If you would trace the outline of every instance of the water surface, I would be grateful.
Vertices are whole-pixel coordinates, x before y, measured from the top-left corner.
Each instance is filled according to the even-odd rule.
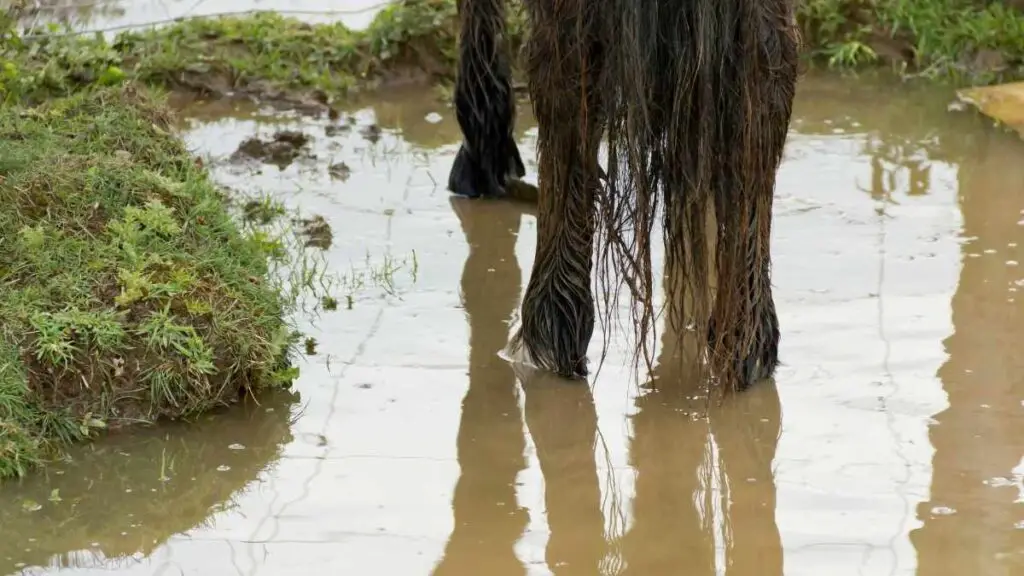
[[[802,82],[777,193],[773,244],[776,296],[784,333],[777,384],[760,386],[708,412],[667,362],[657,373],[658,388],[632,384],[617,347],[591,389],[516,372],[499,357],[533,260],[536,219],[527,206],[452,198],[442,189],[460,137],[451,113],[426,93],[398,93],[334,122],[292,116],[265,118],[258,111],[193,108],[185,138],[212,161],[217,180],[248,196],[267,195],[330,224],[335,238],[323,255],[338,274],[404,262],[385,283],[337,289],[343,304],[337,311],[317,310],[316,353],[301,359],[300,406],[272,399],[190,427],[169,427],[99,442],[46,471],[0,487],[0,573],[249,574],[477,574],[892,575],[1020,574],[1024,567],[1022,364],[1024,273],[1019,265],[1024,234],[1024,143],[972,114],[947,112],[950,91],[910,88],[881,80],[810,76]],[[284,168],[241,166],[227,160],[244,139],[283,129],[302,130],[314,137],[310,155]],[[519,135],[525,157],[532,161],[536,134],[524,112]],[[342,162],[351,169],[347,179],[332,176],[328,167]],[[374,143],[363,136],[370,124],[382,128]],[[168,473],[167,453],[179,463]]]

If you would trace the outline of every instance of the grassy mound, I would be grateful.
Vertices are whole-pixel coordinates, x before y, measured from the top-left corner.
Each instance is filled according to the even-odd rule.
[[[116,428],[125,424],[191,416],[237,399],[240,391],[250,391],[287,382],[292,374],[285,361],[293,339],[284,319],[289,307],[269,272],[270,259],[281,248],[261,235],[243,235],[227,211],[223,196],[169,128],[171,120],[161,101],[140,89],[129,86],[93,90],[33,107],[0,106],[0,318],[0,478],[21,474],[54,448],[89,435],[95,428]]]

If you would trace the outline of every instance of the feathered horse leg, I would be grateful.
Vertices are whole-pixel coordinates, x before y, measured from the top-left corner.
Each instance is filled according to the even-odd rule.
[[[523,162],[513,136],[515,116],[515,102],[512,90],[508,50],[505,31],[505,11],[504,0],[459,0],[457,7],[461,25],[459,43],[459,63],[454,98],[456,116],[464,137],[449,176],[448,189],[455,194],[472,197],[499,197],[505,195],[505,188],[509,180],[521,178],[525,173]]]
[[[596,199],[601,177],[598,155],[603,123],[601,88],[598,84],[602,56],[594,27],[601,2],[594,0],[526,0],[533,28],[528,47],[529,81],[533,107],[538,124],[539,186],[538,237],[534,264],[521,309],[521,325],[510,343],[511,356],[567,378],[581,378],[588,373],[586,354],[595,324],[595,306],[591,284],[593,247],[596,224]]]
[[[748,23],[734,49],[737,53],[734,84],[746,86],[744,97],[728,101],[719,112],[731,128],[720,141],[720,152],[731,151],[716,171],[715,207],[718,239],[717,257],[718,287],[708,333],[709,348],[718,372],[734,388],[743,389],[760,380],[773,376],[778,362],[779,327],[770,278],[770,243],[774,189],[789,126],[798,72],[798,38],[791,0],[744,0],[739,3],[740,21]]]

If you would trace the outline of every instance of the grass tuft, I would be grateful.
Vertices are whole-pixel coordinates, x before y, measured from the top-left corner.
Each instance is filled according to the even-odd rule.
[[[103,429],[166,418],[186,418],[238,399],[240,393],[286,384],[295,374],[285,361],[296,341],[285,320],[291,304],[271,272],[272,259],[281,256],[277,244],[265,237],[243,234],[229,213],[223,195],[170,129],[172,119],[161,98],[133,85],[88,91],[33,107],[7,106],[0,109],[0,283],[0,477],[21,475],[53,450]]]

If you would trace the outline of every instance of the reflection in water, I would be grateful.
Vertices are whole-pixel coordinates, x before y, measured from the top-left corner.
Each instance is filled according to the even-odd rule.
[[[226,14],[243,14],[250,11],[276,11],[309,23],[342,23],[351,29],[365,29],[386,4],[377,0],[31,0],[24,21],[25,25],[67,24],[80,31],[107,30],[110,37],[126,28],[143,29],[185,18]],[[24,0],[0,0],[0,11],[13,5],[25,4]]]
[[[599,574],[599,566],[605,555],[604,520],[601,508],[601,497],[595,458],[595,443],[597,439],[597,415],[589,386],[563,380],[547,373],[528,371],[522,380],[525,391],[526,421],[535,445],[540,466],[544,479],[546,516],[550,532],[545,555],[547,565],[556,576],[589,576]]]
[[[470,385],[464,400],[457,443],[461,473],[452,502],[456,524],[435,574],[478,574],[483,566],[488,574],[525,574],[525,568],[514,555],[514,546],[526,527],[527,514],[516,505],[515,478],[525,467],[525,440],[517,393],[516,373],[497,353],[507,344],[509,322],[518,303],[521,276],[514,249],[520,223],[520,205],[451,198],[471,249],[461,276],[463,297],[470,326]],[[539,374],[524,378],[525,416],[544,478],[547,521],[550,531],[545,560],[556,575],[597,575],[599,563],[604,556],[603,519],[594,450],[597,431],[597,418],[589,388]]]
[[[764,382],[708,408],[707,397],[697,391],[678,358],[680,344],[674,334],[665,330],[655,379],[648,385],[649,391],[637,399],[638,413],[632,418],[631,463],[637,474],[633,507],[634,524],[624,538],[623,547],[627,574],[684,574],[696,576],[713,576],[721,571],[730,576],[782,576],[782,546],[775,520],[775,488],[772,466],[781,426],[781,408],[774,382]],[[714,512],[717,507],[724,523],[725,565],[716,567],[716,552]],[[712,489],[716,484],[721,488],[717,500]]]
[[[75,29],[82,29],[95,22],[113,21],[125,16],[125,10],[117,0],[90,0],[86,1],[64,0],[35,0],[29,3],[18,0],[0,0],[0,10],[16,10],[16,14],[20,15],[21,24],[27,27],[34,25],[38,26],[52,23],[67,25]]]
[[[528,523],[527,512],[516,505],[516,477],[526,466],[524,454],[525,442],[515,375],[509,365],[497,355],[508,338],[508,322],[518,302],[521,276],[514,250],[520,223],[520,213],[503,204],[452,197],[451,202],[459,218],[469,246],[469,253],[463,269],[461,285],[470,331],[469,388],[464,398],[457,440],[457,455],[461,470],[452,501],[455,524],[442,559],[434,571],[437,576],[475,574],[484,566],[487,573],[496,575],[525,574],[525,568],[515,556],[513,547]]]
[[[771,467],[780,430],[780,406],[774,383],[765,383],[707,412],[706,397],[687,396],[680,386],[679,362],[664,361],[666,354],[676,354],[675,341],[666,334],[655,389],[639,398],[631,452],[637,476],[633,526],[618,547],[606,541],[595,453],[598,423],[590,388],[535,371],[521,377],[525,399],[525,420],[536,448],[545,488],[546,517],[550,533],[545,556],[548,568],[556,575],[584,576],[625,571],[630,574],[716,574],[714,507],[724,508],[725,571],[729,576],[782,575],[781,542],[774,518],[775,492]],[[497,355],[507,342],[509,320],[517,306],[520,274],[514,251],[521,216],[511,204],[452,198],[471,249],[463,271],[462,291],[470,326],[470,386],[464,400],[458,439],[458,457],[462,469],[453,500],[455,527],[435,574],[476,574],[483,566],[489,574],[525,574],[525,568],[512,552],[528,521],[516,503],[515,480],[525,466],[523,433],[514,369]],[[715,482],[723,487],[717,504],[711,489]],[[606,559],[612,549],[623,557]]]
[[[991,130],[986,140],[979,140],[972,154],[960,165],[959,182],[965,241],[959,285],[952,301],[954,332],[945,342],[949,358],[939,371],[950,406],[936,417],[928,435],[935,450],[930,501],[921,504],[917,515],[925,524],[910,535],[918,553],[918,575],[927,576],[981,574],[997,576],[1024,573],[1024,496],[1022,460],[1024,453],[1024,356],[1021,352],[1024,339],[1024,274],[1018,264],[1024,257],[1024,228],[1020,227],[1024,204],[1024,144]]]
[[[59,568],[110,565],[109,560],[148,556],[172,536],[199,527],[217,512],[231,508],[237,495],[279,457],[282,447],[293,439],[290,426],[293,406],[298,402],[298,393],[280,392],[261,396],[259,405],[253,403],[207,415],[201,423],[173,424],[115,435],[71,452],[67,460],[48,467],[20,481],[5,482],[0,488],[0,501],[22,504],[18,506],[0,506],[0,574],[9,574],[26,565]]]

